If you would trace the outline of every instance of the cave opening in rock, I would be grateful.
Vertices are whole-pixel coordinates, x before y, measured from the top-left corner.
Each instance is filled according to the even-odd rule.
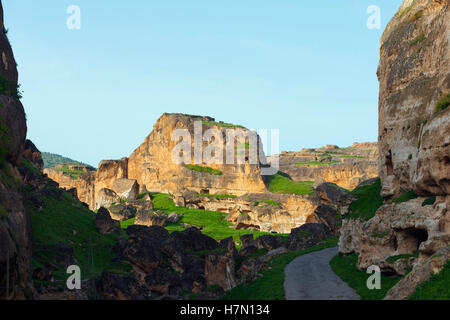
[[[410,254],[419,249],[421,243],[428,240],[428,234],[427,230],[423,229],[415,228],[410,228],[399,231],[397,234],[398,248],[401,252],[401,253],[405,253]]]
[[[393,167],[392,156],[392,152],[393,151],[389,150],[386,156],[385,161],[387,173],[388,176],[393,175]]]

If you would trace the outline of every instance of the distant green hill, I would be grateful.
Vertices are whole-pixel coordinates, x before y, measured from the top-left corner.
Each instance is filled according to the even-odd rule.
[[[42,152],[42,156],[44,163],[44,168],[51,168],[59,164],[66,163],[82,164],[84,165],[91,166],[84,163],[56,154],[46,152]]]

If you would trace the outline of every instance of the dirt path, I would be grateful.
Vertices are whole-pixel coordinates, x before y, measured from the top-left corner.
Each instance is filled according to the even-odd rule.
[[[360,300],[359,295],[336,275],[332,270],[329,264],[330,260],[338,253],[337,247],[315,252],[298,257],[285,267],[285,279],[284,283],[285,295],[287,300]]]

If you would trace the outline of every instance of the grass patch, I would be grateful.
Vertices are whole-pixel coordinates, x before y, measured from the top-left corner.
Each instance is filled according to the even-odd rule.
[[[280,206],[281,204],[282,203],[278,202],[268,199],[260,199],[262,200],[258,200],[254,202],[254,205],[257,206],[258,204],[263,203],[269,204],[275,206]]]
[[[183,207],[178,207],[174,204],[173,200],[169,194],[157,193],[151,195],[155,210],[159,210],[168,214],[174,212],[178,214],[180,218],[177,223],[167,224],[166,228],[169,232],[180,231],[187,229],[181,225],[186,224],[203,228],[202,233],[219,241],[229,237],[233,237],[233,239],[240,247],[241,243],[240,237],[247,234],[253,234],[254,238],[272,233],[269,233],[251,230],[238,230],[231,228],[232,224],[226,220],[227,213],[194,209],[190,209]],[[122,229],[134,224],[134,218],[121,222]],[[285,234],[280,234],[284,237],[288,236]]]
[[[41,173],[30,161],[25,158],[22,158],[21,163],[21,165],[25,167],[28,171],[38,175],[42,174]]]
[[[63,192],[60,200],[50,196],[44,196],[40,199],[46,203],[42,210],[35,208],[29,203],[25,204],[30,214],[33,230],[33,235],[34,243],[38,246],[43,246],[56,245],[60,242],[64,242],[73,247],[76,264],[81,267],[83,279],[89,278],[95,275],[99,276],[103,270],[107,269],[116,270],[127,270],[129,266],[112,263],[110,260],[113,256],[112,248],[115,244],[119,236],[115,234],[111,234],[101,235],[96,229],[94,221],[94,213],[87,209],[69,193]],[[55,258],[54,253],[47,250],[35,250],[33,253],[32,270],[38,267],[43,266],[45,262],[51,262],[59,267],[54,273],[55,280],[66,280],[68,275],[66,273],[65,267],[51,261]],[[94,264],[93,266],[88,259],[90,249],[89,245],[90,237],[92,241],[92,248]]]
[[[373,184],[362,186],[355,189],[351,192],[357,199],[350,204],[349,209],[349,213],[344,217],[346,218],[348,217],[356,219],[360,218],[366,220],[368,220],[375,216],[376,211],[383,205],[383,200],[380,195],[381,191],[381,180],[377,179]]]
[[[436,196],[432,196],[427,198],[423,201],[422,206],[422,207],[430,205],[433,205],[436,201]]]
[[[310,195],[314,192],[312,188],[313,182],[311,181],[295,182],[279,173],[272,176],[267,177],[267,183],[269,191],[273,193],[289,194],[304,195]]]
[[[450,300],[450,261],[447,261],[443,269],[438,273],[434,275],[426,282],[417,287],[416,291],[408,298],[411,300]]]
[[[71,170],[68,165],[65,165],[57,170],[63,172],[63,174],[69,176],[74,180],[78,179],[79,175],[83,174],[85,172],[82,170]]]
[[[222,194],[216,194],[218,195],[213,194],[209,194],[200,193],[196,195],[198,196],[196,197],[213,197],[217,199],[218,200],[222,199],[226,199],[237,198],[237,196],[236,195]]]
[[[341,163],[343,162],[336,160],[331,160],[333,161],[325,162],[314,161],[308,162],[300,162],[296,163],[296,165],[301,166],[324,166]]]
[[[285,300],[284,285],[284,270],[286,266],[296,258],[302,255],[332,247],[337,246],[337,237],[331,237],[322,243],[307,249],[296,251],[292,251],[275,257],[270,261],[268,263],[271,269],[261,271],[263,277],[255,280],[248,284],[241,284],[229,291],[222,299],[225,300]]]
[[[201,166],[195,165],[185,164],[184,166],[190,170],[200,172],[206,172],[212,175],[218,175],[218,176],[222,175],[222,171],[205,166]]]
[[[364,156],[350,155],[341,155],[340,158],[349,158],[358,159],[362,159],[366,158]]]
[[[8,219],[8,213],[6,209],[1,205],[0,206],[0,220],[4,220]]]
[[[228,123],[212,121],[202,121],[203,124],[208,125],[216,126],[220,127],[233,128],[245,128],[241,125],[237,125]]]
[[[450,106],[450,94],[447,94],[442,100],[437,103],[435,107],[435,111],[438,112],[442,111],[446,109]]]
[[[330,265],[336,275],[337,275],[360,295],[362,300],[380,300],[384,298],[387,293],[402,277],[389,277],[381,273],[381,290],[369,290],[367,287],[367,280],[370,275],[363,271],[358,270],[356,266],[358,259],[357,253],[345,256],[337,255],[330,261]]]
[[[409,46],[413,46],[425,40],[426,38],[424,32],[421,32],[421,33],[412,40],[411,40],[409,44],[411,45]]]
[[[403,259],[408,259],[412,257],[414,257],[418,258],[419,256],[419,251],[417,250],[412,254],[404,254],[393,256],[390,257],[385,260],[388,262],[393,263],[398,260]]]
[[[404,193],[398,197],[393,199],[392,202],[396,204],[397,204],[409,201],[409,200],[416,199],[418,196],[414,193],[415,192],[411,190],[409,191]]]
[[[20,84],[18,84],[14,82],[7,79],[1,75],[0,76],[0,94],[11,96],[17,99],[21,99],[22,97],[22,93],[20,90]]]

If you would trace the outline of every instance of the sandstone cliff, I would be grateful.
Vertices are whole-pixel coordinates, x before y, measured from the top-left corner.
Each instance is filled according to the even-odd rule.
[[[345,148],[329,145],[322,148],[312,149],[304,149],[299,152],[285,152],[279,155],[280,163],[280,171],[287,173],[295,181],[313,181],[316,185],[326,182],[334,183],[343,188],[350,189],[354,189],[359,183],[372,178],[378,177],[378,150],[377,143],[354,143],[352,146]],[[272,157],[269,157],[269,163]]]
[[[444,250],[450,243],[450,160],[450,108],[446,108],[445,99],[450,93],[450,2],[441,0],[406,0],[387,27],[381,40],[380,61],[378,72],[380,84],[379,111],[379,140],[381,191],[385,203],[369,221],[348,219],[343,223],[340,241],[340,251],[344,253],[355,251],[360,253],[358,267],[365,268],[373,264],[379,265],[386,272],[404,274],[410,267],[413,271],[388,293],[387,299],[402,299],[408,297],[419,284],[441,269],[448,257],[448,250]],[[389,262],[388,258],[406,254],[410,259],[401,259],[394,263]],[[419,253],[418,258],[414,257],[417,249]]]
[[[200,121],[203,133],[212,128],[219,130],[224,141],[226,136],[225,130],[243,130],[246,134],[248,130],[239,126],[234,126],[216,122],[211,118],[207,117],[189,116],[181,114],[164,114],[156,123],[151,134],[145,140],[130,156],[128,162],[128,178],[137,180],[139,184],[146,186],[147,190],[154,191],[177,193],[186,190],[194,190],[198,192],[205,189],[212,193],[228,193],[240,195],[250,192],[265,192],[265,186],[261,176],[259,159],[252,165],[247,158],[243,164],[236,163],[230,164],[225,164],[225,157],[221,158],[224,164],[213,164],[197,163],[201,166],[206,166],[214,169],[216,174],[194,170],[183,165],[176,164],[171,161],[172,151],[179,142],[172,140],[172,134],[175,129],[186,129],[192,138],[191,144],[192,148],[191,158],[186,162],[194,165],[194,121]],[[243,151],[248,151],[248,145],[243,141]],[[200,143],[206,148],[208,143],[204,141]],[[238,140],[235,147],[238,148]]]

